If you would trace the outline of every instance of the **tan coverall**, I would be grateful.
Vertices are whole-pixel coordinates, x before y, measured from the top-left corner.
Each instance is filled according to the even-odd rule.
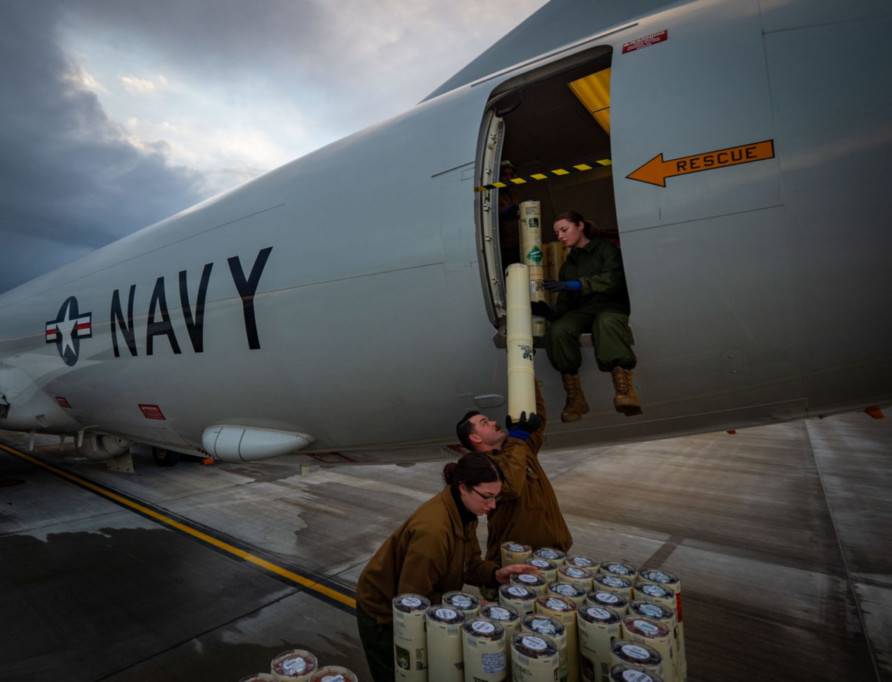
[[[572,537],[561,513],[555,493],[538,459],[538,453],[543,443],[546,420],[545,404],[537,381],[536,388],[536,411],[541,419],[541,425],[526,441],[511,437],[506,440],[501,450],[488,453],[497,462],[505,477],[501,500],[497,506],[488,516],[488,533],[486,559],[500,563],[500,546],[508,540],[530,545],[534,549],[547,546],[567,552],[572,545]]]
[[[466,583],[481,586],[495,585],[494,574],[499,564],[483,560],[476,535],[477,519],[463,526],[451,489],[448,485],[442,492],[419,507],[385,542],[372,558],[360,576],[356,591],[357,601],[365,612],[381,624],[392,624],[392,599],[399,594],[413,593],[425,596],[434,604],[440,602],[443,594],[449,591],[460,590]]]

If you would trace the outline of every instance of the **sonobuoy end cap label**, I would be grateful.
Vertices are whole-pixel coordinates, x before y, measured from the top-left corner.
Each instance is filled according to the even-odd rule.
[[[650,659],[650,654],[643,648],[639,646],[631,644],[626,644],[621,647],[621,650],[629,657],[638,660],[644,661]]]
[[[596,600],[604,603],[613,604],[617,604],[622,601],[620,597],[611,593],[607,592],[596,592],[594,596]]]
[[[620,664],[612,667],[610,673],[610,678],[611,682],[663,682],[662,678],[646,671],[640,670],[632,669]]]
[[[281,653],[271,660],[271,672],[276,675],[283,678],[294,678],[301,677],[316,670],[317,666],[317,661],[314,655],[307,651],[301,650],[292,650]]]
[[[522,638],[523,645],[528,649],[532,651],[546,651],[548,648],[545,641],[539,637],[527,636]]]
[[[673,594],[660,585],[652,584],[643,584],[638,589],[646,595],[658,598],[670,598],[674,596]]]
[[[608,624],[617,623],[621,620],[619,614],[614,610],[608,607],[592,606],[584,607],[580,612],[580,616],[583,620],[594,623],[601,623]]]
[[[540,634],[548,635],[552,636],[558,633],[558,629],[555,624],[551,619],[534,617],[526,624],[530,629]]]
[[[437,619],[447,622],[455,621],[459,617],[459,613],[453,609],[444,607],[443,607],[434,610],[432,613]]]
[[[549,587],[550,590],[565,597],[574,598],[581,596],[585,591],[577,586],[570,583],[552,583]]]
[[[575,605],[563,599],[552,597],[547,597],[541,604],[554,611],[561,611],[563,612],[575,610]]]
[[[427,610],[430,606],[430,602],[426,597],[419,595],[408,593],[395,596],[393,603],[395,608],[403,612],[410,613],[423,610]]]
[[[520,574],[515,574],[515,579],[520,582],[533,585],[537,584],[541,584],[542,580],[541,578],[533,574],[525,573]]]
[[[527,599],[533,596],[531,592],[528,588],[521,586],[516,585],[512,585],[505,588],[505,592],[512,597],[520,599]]]
[[[504,621],[509,621],[516,617],[512,612],[505,608],[500,606],[492,606],[488,611],[489,617],[495,620]]]
[[[471,624],[471,628],[477,633],[487,635],[492,634],[495,630],[494,626],[490,623],[483,621],[475,621]]]
[[[675,575],[665,571],[649,569],[641,573],[642,577],[651,581],[663,584],[677,583],[678,579]]]

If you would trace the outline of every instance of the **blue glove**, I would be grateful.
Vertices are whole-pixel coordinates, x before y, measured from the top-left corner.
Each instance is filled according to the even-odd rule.
[[[519,420],[515,422],[511,419],[510,415],[506,416],[506,425],[509,436],[526,441],[532,433],[539,429],[541,425],[541,419],[536,413],[532,413],[527,417],[526,412],[522,412]]]
[[[519,207],[516,205],[509,205],[503,209],[502,214],[502,218],[506,220],[513,220],[519,218]]]
[[[582,287],[580,281],[573,280],[569,281],[553,280],[547,279],[543,281],[543,285],[546,291],[555,292],[567,291],[580,292]]]
[[[550,321],[554,318],[555,310],[544,301],[531,301],[531,309],[532,315],[542,317]]]

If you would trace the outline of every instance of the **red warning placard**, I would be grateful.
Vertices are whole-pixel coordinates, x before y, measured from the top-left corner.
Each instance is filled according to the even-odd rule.
[[[149,419],[162,420],[166,419],[158,405],[138,404],[145,418]]]
[[[622,53],[624,54],[666,41],[668,38],[668,30],[663,30],[663,31],[655,33],[624,43],[622,49]]]

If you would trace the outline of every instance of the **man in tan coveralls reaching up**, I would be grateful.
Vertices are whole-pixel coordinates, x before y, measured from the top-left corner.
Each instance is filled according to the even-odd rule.
[[[538,381],[536,384],[536,412],[515,422],[506,416],[507,432],[496,422],[477,411],[468,412],[456,426],[457,437],[467,450],[487,453],[502,470],[505,481],[499,505],[488,516],[488,535],[485,559],[500,562],[501,556],[500,549],[503,542],[512,541],[529,545],[534,549],[541,547],[553,547],[567,552],[572,544],[572,537],[560,510],[555,493],[538,459],[538,453],[543,443],[546,420],[545,406]]]

